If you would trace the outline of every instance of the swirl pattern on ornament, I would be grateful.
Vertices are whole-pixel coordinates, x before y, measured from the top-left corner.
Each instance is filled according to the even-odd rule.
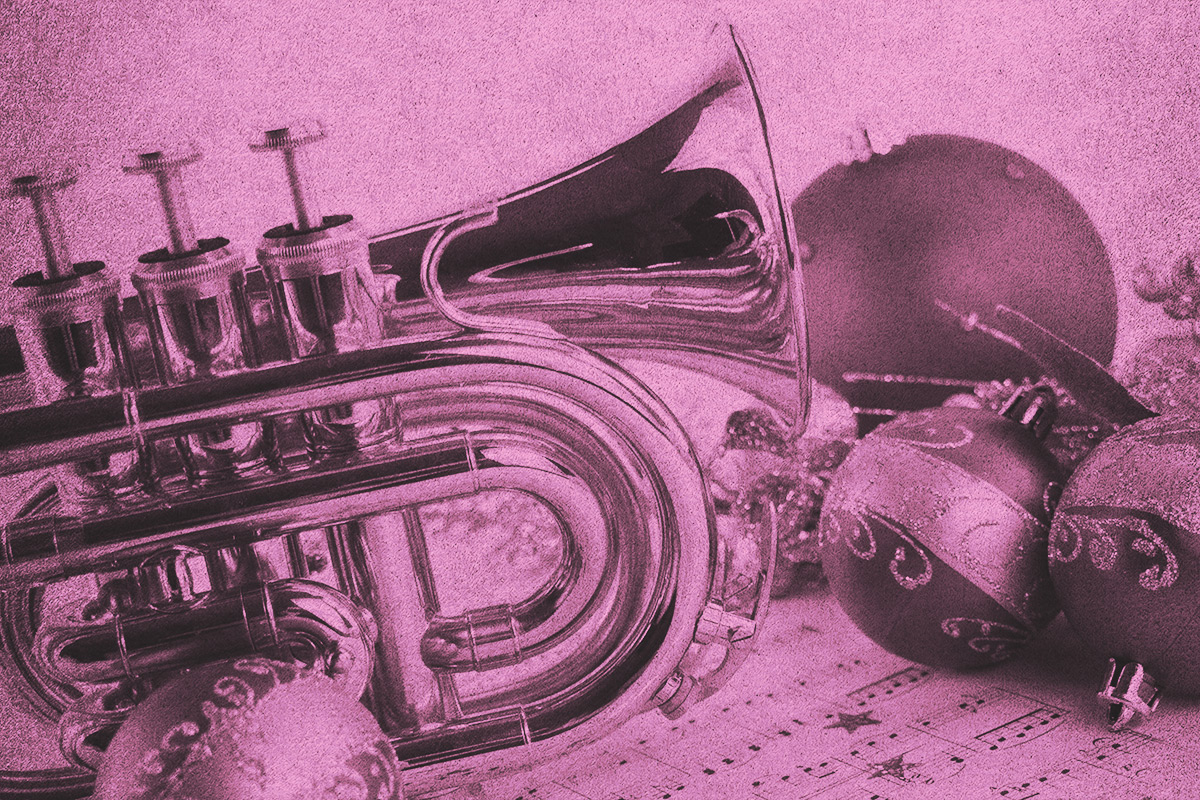
[[[829,511],[828,524],[819,529],[819,538],[822,545],[843,541],[854,556],[864,560],[872,560],[877,553],[877,544],[868,524],[862,514],[858,513],[848,507],[843,506]],[[851,530],[847,533],[845,522],[846,517],[852,519]]]
[[[1051,560],[1061,563],[1071,563],[1086,549],[1091,564],[1100,571],[1112,571],[1118,564],[1122,542],[1127,542],[1130,549],[1157,562],[1140,571],[1138,579],[1139,585],[1152,592],[1169,587],[1177,581],[1179,574],[1179,559],[1164,539],[1152,529],[1149,521],[1142,517],[1135,517],[1113,510],[1114,518],[1097,517],[1095,508],[1082,513],[1075,509],[1059,511],[1052,533],[1049,551]]]
[[[1051,592],[1043,554],[1049,527],[994,485],[904,439],[896,439],[890,427],[887,438],[872,439],[871,448],[855,448],[842,467],[856,474],[851,496],[844,485],[835,487],[825,502],[829,511],[828,539],[840,538],[862,560],[873,558],[877,548],[872,525],[894,532],[908,546],[897,549],[890,566],[893,576],[907,589],[928,583],[933,573],[926,551],[971,581],[1022,622],[1037,628],[1050,604],[1043,601]],[[902,570],[910,547],[926,566],[917,576]],[[843,513],[854,520],[853,526],[838,517]],[[905,476],[898,488],[895,475]],[[1021,535],[997,534],[1017,530]],[[919,431],[925,426],[917,425],[908,427]]]
[[[903,545],[896,548],[889,564],[889,570],[899,585],[908,590],[912,590],[929,583],[933,576],[932,562],[927,553],[901,525],[862,505],[843,505],[831,518],[830,528],[835,531],[829,540],[841,539],[856,557],[865,560],[872,560],[877,553],[878,547],[872,528],[875,523],[902,539]],[[901,572],[901,566],[907,563],[911,564],[909,550],[920,561],[919,572],[914,575]],[[853,531],[847,535],[843,527],[843,521],[846,516],[853,520]]]
[[[1048,545],[1048,554],[1051,561],[1062,563],[1069,563],[1074,561],[1082,551],[1083,543],[1083,534],[1079,529],[1076,517],[1065,512],[1056,517],[1052,528]]]
[[[975,433],[959,423],[947,428],[943,421],[938,420],[931,410],[920,411],[900,417],[890,425],[887,432],[889,438],[899,442],[936,450],[958,449],[974,441]]]
[[[1032,635],[1030,631],[994,621],[962,617],[943,619],[941,626],[943,632],[953,638],[967,638],[967,644],[971,649],[989,656],[992,660],[999,661],[1008,657],[1012,651],[1024,645]]]

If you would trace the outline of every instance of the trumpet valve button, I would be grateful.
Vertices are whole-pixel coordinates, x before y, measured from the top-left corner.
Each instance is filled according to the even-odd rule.
[[[174,148],[135,153],[122,167],[127,174],[148,174],[155,177],[170,239],[170,251],[173,256],[197,250],[197,239],[182,184],[181,172],[182,167],[200,160],[202,153],[194,143],[188,143]]]
[[[251,144],[251,150],[280,150],[297,148],[324,139],[327,134],[323,125],[319,120],[306,120],[289,126],[266,131],[259,139]]]
[[[258,151],[276,151],[282,154],[296,217],[296,227],[298,231],[307,231],[321,227],[323,220],[303,179],[297,158],[297,149],[325,138],[325,128],[319,121],[312,120],[267,131],[256,141],[251,144],[251,149]]]
[[[12,179],[8,192],[10,196],[27,198],[31,201],[46,260],[44,277],[51,280],[70,276],[72,269],[72,262],[62,221],[57,208],[56,192],[74,184],[78,178],[75,171],[69,168],[62,168],[43,175],[29,174]]]

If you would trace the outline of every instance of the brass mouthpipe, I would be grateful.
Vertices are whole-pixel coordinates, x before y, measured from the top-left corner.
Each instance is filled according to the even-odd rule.
[[[184,493],[164,504],[152,501],[108,514],[79,517],[35,517],[13,521],[0,530],[0,586],[8,588],[92,572],[98,562],[131,565],[174,545],[232,546],[262,538],[264,531],[280,534],[376,513],[382,508],[399,507],[472,491],[474,484],[467,448],[460,434],[370,462],[360,462],[328,470],[310,470],[269,477],[230,488]]]

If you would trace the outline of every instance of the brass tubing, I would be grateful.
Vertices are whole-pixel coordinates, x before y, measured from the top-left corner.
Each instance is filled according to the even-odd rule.
[[[265,532],[314,528],[316,520],[345,517],[359,520],[365,527],[368,574],[372,575],[371,599],[379,601],[375,611],[385,635],[412,626],[403,619],[413,603],[395,603],[401,595],[416,594],[416,587],[399,593],[392,588],[406,583],[397,577],[384,582],[381,577],[412,572],[410,564],[397,574],[395,540],[380,509],[400,508],[471,491],[483,483],[535,492],[567,521],[576,549],[569,566],[560,568],[541,591],[514,607],[502,631],[476,635],[476,621],[485,611],[477,610],[461,617],[435,618],[421,636],[422,621],[413,639],[429,667],[447,670],[484,669],[510,664],[553,647],[579,627],[589,616],[611,577],[617,556],[609,547],[606,517],[576,479],[524,467],[485,463],[479,468],[490,472],[482,481],[464,456],[435,473],[383,474],[383,478],[370,482],[362,472],[340,472],[323,491],[310,484],[299,490],[294,483],[271,487],[271,493],[305,498],[276,504],[260,503],[264,492],[245,491],[238,497],[237,512],[213,518],[183,504],[170,508],[171,532],[163,536],[154,526],[139,526],[136,514],[114,519],[111,528],[125,532],[125,540],[37,558],[23,564],[0,566],[0,586],[14,587],[28,581],[42,569],[36,580],[87,572],[97,562],[135,561],[179,542],[212,544],[235,535],[262,537]],[[209,604],[168,616],[177,624],[204,629],[209,623],[187,620],[188,615],[202,620],[215,612]],[[513,450],[512,436],[491,439],[483,433],[472,444],[481,449],[494,444]],[[102,531],[79,524],[72,538],[82,541],[98,538]],[[353,494],[335,489],[344,482],[360,486]],[[57,575],[44,574],[57,568]]]
[[[215,547],[246,543],[262,536],[261,530],[277,535],[377,513],[380,508],[395,508],[471,491],[474,483],[462,436],[458,436],[427,445],[424,452],[398,454],[369,463],[356,463],[329,470],[314,470],[272,477],[227,490],[184,494],[167,505],[150,503],[143,507],[78,518],[40,517],[13,521],[0,531],[4,546],[0,555],[0,586],[7,588],[94,571],[95,563],[132,563],[174,544]]]
[[[628,387],[612,377],[610,369],[569,343],[511,336],[508,341],[471,340],[393,345],[335,354],[210,378],[201,384],[126,391],[119,395],[70,399],[45,405],[0,413],[0,477],[129,448],[130,444],[175,437],[192,431],[250,419],[288,415],[319,407],[399,395],[447,382],[445,376],[458,369],[470,369],[478,380],[492,373],[517,368],[531,381],[553,384],[567,357],[584,371],[579,376],[619,400],[632,400]],[[659,405],[643,408],[640,401],[634,407],[666,431],[672,428],[670,412]],[[676,446],[690,451],[690,444],[680,433]]]
[[[299,579],[271,583],[267,592],[259,585],[228,594],[189,610],[173,614],[141,613],[81,625],[46,628],[38,634],[38,652],[51,673],[64,682],[76,684],[99,684],[131,677],[153,677],[194,665],[198,662],[276,649],[276,638],[284,645],[293,637],[302,636],[330,654],[330,660],[360,693],[369,675],[375,627],[369,616],[333,588]]]

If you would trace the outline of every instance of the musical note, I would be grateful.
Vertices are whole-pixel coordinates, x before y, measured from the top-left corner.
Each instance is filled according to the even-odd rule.
[[[514,800],[581,800],[581,795],[558,783],[549,783],[526,789],[520,794],[515,796]],[[586,800],[618,800],[618,798],[605,796],[593,796]]]
[[[956,774],[964,768],[967,758],[972,754],[970,750],[926,735],[921,731],[906,726],[861,740],[849,751],[850,758],[871,778],[885,778],[893,782],[930,784]]]
[[[922,716],[915,721],[916,725],[927,731],[935,731],[956,723],[961,723],[964,719],[969,720],[992,702],[1004,696],[1000,691],[994,687],[980,692],[975,692],[961,695],[956,703],[950,706],[945,706],[934,713]]]
[[[913,665],[905,660],[887,653],[882,653],[876,658],[869,659],[859,656],[853,656],[834,651],[825,653],[823,659],[813,665],[794,681],[795,688],[802,692],[812,691],[815,686],[823,696],[840,700],[876,683],[883,684],[891,675],[877,680],[872,677],[864,687],[863,681],[873,674],[890,673],[898,676]],[[880,685],[878,694],[885,697],[887,688],[892,688],[894,695],[896,687]],[[919,666],[918,671],[928,669]],[[857,702],[858,697],[854,697],[852,701]]]
[[[750,730],[732,721],[710,724],[701,729],[693,730],[681,746],[652,753],[653,757],[687,774],[705,774],[710,775],[735,769],[757,757],[767,745],[778,736],[774,733],[770,735]]]
[[[790,775],[788,780],[784,780],[782,776],[772,778],[752,781],[748,787],[749,796],[763,800],[869,800],[872,796],[878,800],[888,800],[886,795],[866,790],[856,782],[849,782],[822,787],[818,789],[806,792],[790,785],[793,779]]]
[[[1026,743],[1058,727],[1068,715],[1067,710],[997,687],[992,687],[982,692],[965,695],[954,706],[917,720],[915,726],[931,735],[981,750],[994,751]]]
[[[772,738],[777,735],[780,729],[787,729],[785,720],[779,720],[779,703],[771,702],[774,698],[774,692],[770,696],[750,698],[739,702],[727,703],[719,707],[715,713],[716,723],[721,726],[735,725],[745,730],[759,734],[763,739]]]
[[[1027,742],[1057,728],[1066,718],[1066,712],[1059,708],[1040,705],[1033,710],[982,733],[975,737],[977,741],[988,746],[991,751]]]
[[[750,781],[748,788],[752,794],[765,800],[804,800],[819,797],[823,800],[834,800],[845,795],[840,791],[852,787],[863,775],[863,771],[835,757],[802,763],[794,763],[783,772],[765,775]]]
[[[654,800],[686,800],[684,793],[687,791],[687,785],[683,783],[674,783],[662,784],[656,783],[649,787]]]
[[[1060,795],[1065,798],[1082,796],[1084,784],[1080,777],[1080,768],[1078,764],[1064,763],[1029,779],[994,789],[993,795],[1004,800],[1030,800],[1034,798],[1041,800],[1049,800],[1053,797]]]
[[[917,688],[929,679],[933,672],[930,668],[917,665],[912,665],[849,692],[845,696],[858,707],[865,707],[870,701],[881,701],[903,695]]]
[[[575,771],[558,782],[573,793],[572,800],[578,800],[582,797],[588,800],[660,800],[666,786],[682,785],[688,779],[686,773],[654,758],[649,754],[638,749],[618,750],[604,750],[589,766]],[[537,797],[531,797],[527,800],[544,800]],[[603,787],[603,791],[598,791],[597,787]]]
[[[1124,730],[1108,736],[1098,737],[1093,742],[1093,746],[1083,752],[1081,760],[1088,765],[1110,773],[1130,777],[1135,777],[1150,770],[1152,762],[1163,755],[1160,751],[1161,742],[1146,734],[1132,730]]]

